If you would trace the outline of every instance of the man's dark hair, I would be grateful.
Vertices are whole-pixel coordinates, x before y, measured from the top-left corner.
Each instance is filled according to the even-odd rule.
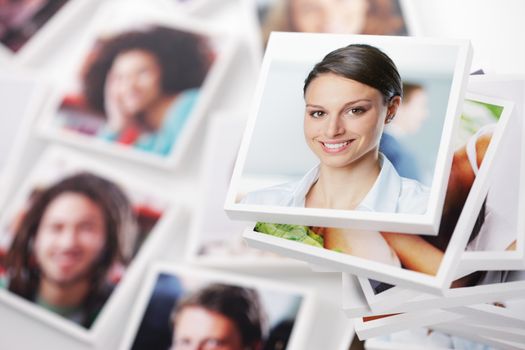
[[[251,349],[262,341],[263,333],[263,328],[264,318],[261,304],[259,298],[258,293],[253,289],[221,284],[212,284],[190,295],[181,301],[173,310],[171,318],[176,330],[177,318],[180,312],[189,307],[200,307],[212,312],[215,312],[224,316],[233,322],[241,335],[243,347],[246,349]]]

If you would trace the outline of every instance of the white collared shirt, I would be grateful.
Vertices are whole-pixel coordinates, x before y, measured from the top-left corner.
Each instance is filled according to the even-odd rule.
[[[426,212],[430,189],[417,181],[399,176],[391,163],[381,152],[379,157],[381,169],[379,174],[371,189],[355,210],[381,212],[416,214],[422,214]],[[308,192],[312,186],[319,178],[319,164],[306,173],[304,177],[298,181],[287,183],[248,193],[243,199],[241,203],[277,206],[298,207],[305,207],[305,199]]]

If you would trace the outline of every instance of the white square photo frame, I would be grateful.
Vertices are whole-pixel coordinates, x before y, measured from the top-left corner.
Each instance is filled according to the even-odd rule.
[[[173,225],[182,219],[182,212],[172,199],[160,191],[135,178],[91,157],[57,146],[51,146],[42,154],[32,171],[24,181],[15,194],[10,207],[3,211],[0,221],[2,228],[2,257],[4,289],[0,289],[0,302],[7,305],[32,318],[79,340],[93,345],[111,322],[111,314],[126,300],[122,297],[139,282],[146,264],[170,237]],[[88,326],[79,316],[77,322],[46,309],[31,298],[27,299],[9,289],[13,276],[14,267],[8,263],[8,256],[14,245],[23,246],[23,238],[18,242],[16,238],[20,231],[16,229],[26,220],[23,211],[33,207],[26,202],[30,197],[38,206],[39,190],[46,195],[46,188],[52,191],[59,191],[59,199],[61,191],[57,189],[67,182],[74,188],[94,180],[84,179],[87,173],[91,179],[96,178],[106,181],[110,195],[114,204],[118,204],[120,215],[131,219],[121,220],[121,225],[111,227],[118,228],[124,234],[117,236],[115,249],[120,258],[114,257],[108,266],[104,265],[103,280],[112,285],[105,297],[95,318],[90,321]],[[127,216],[125,208],[132,210],[132,217]],[[77,176],[83,177],[80,181]]]
[[[407,286],[416,290],[437,294],[444,294],[456,275],[461,256],[476,222],[481,209],[487,192],[489,183],[493,170],[491,165],[497,155],[501,151],[500,144],[508,129],[509,120],[513,114],[513,103],[509,101],[471,94],[467,94],[466,100],[486,105],[499,107],[497,116],[492,119],[486,119],[484,114],[476,116],[473,131],[483,131],[486,125],[492,135],[483,160],[476,177],[464,198],[464,209],[458,217],[457,224],[453,227],[443,226],[444,231],[443,236],[429,237],[436,242],[425,243],[425,249],[435,249],[443,246],[439,263],[435,269],[436,275],[420,272],[415,266],[413,271],[403,267],[398,259],[395,265],[395,259],[386,259],[395,251],[390,248],[388,241],[380,239],[381,235],[377,235],[374,246],[385,245],[385,250],[381,256],[382,261],[374,255],[374,259],[355,256],[325,249],[317,249],[325,244],[313,247],[266,234],[262,234],[254,230],[254,226],[247,228],[244,235],[250,244],[261,249],[267,249],[283,255],[289,256],[315,264],[329,270],[359,275],[391,284]],[[388,296],[394,293],[394,300],[399,297],[395,287],[380,293],[368,294],[366,299],[376,303],[391,300]],[[375,236],[370,236],[373,232],[365,232],[354,237],[355,243],[366,247],[366,242],[372,242]],[[458,137],[455,141],[455,147],[462,150],[471,134],[467,133],[462,137]],[[404,234],[402,244],[412,244],[411,241],[420,239]],[[361,249],[369,254],[370,250]],[[365,293],[373,290],[368,288]],[[394,279],[399,282],[393,284]]]
[[[78,49],[65,60],[63,73],[53,79],[56,88],[38,122],[40,134],[48,139],[130,160],[169,169],[176,167],[193,140],[193,135],[205,116],[208,106],[219,88],[237,45],[236,38],[209,25],[181,15],[143,2],[134,1],[109,3],[99,9],[83,36],[79,40]],[[125,64],[114,64],[126,54],[143,56],[136,62],[142,62],[142,68],[127,68]],[[136,88],[140,69],[145,70],[151,86],[146,89]],[[166,52],[172,46],[161,44],[167,40],[179,42],[178,50],[188,54],[179,56]],[[177,78],[174,73],[178,69],[183,69],[184,78]],[[179,67],[172,65],[173,57],[180,57]],[[147,103],[150,92],[157,97]],[[149,56],[152,64],[148,65],[144,56]],[[121,86],[117,79],[126,79]]]
[[[196,265],[211,267],[220,267],[234,269],[285,269],[306,268],[306,264],[298,261],[267,252],[248,247],[241,237],[247,223],[230,220],[223,209],[223,205],[246,121],[240,112],[224,111],[215,113],[210,117],[200,169],[199,203],[203,204],[195,208],[188,240],[187,261]]]
[[[163,2],[166,7],[166,9],[170,8],[176,11],[183,11],[188,14],[194,16],[198,17],[201,13],[205,13],[211,10],[213,10],[216,5],[213,1],[207,0],[159,0]]]
[[[146,312],[155,300],[159,300],[156,304],[169,305],[167,316],[163,314],[162,319],[169,323],[171,311],[185,297],[203,291],[216,284],[252,289],[259,295],[262,307],[270,321],[280,319],[286,320],[285,315],[293,316],[293,324],[286,348],[287,350],[304,349],[307,341],[304,336],[310,331],[311,321],[315,299],[315,295],[311,289],[302,288],[268,280],[229,273],[184,266],[177,266],[170,264],[157,263],[150,268],[147,278],[139,295],[130,320],[119,348],[128,349],[140,342],[144,340],[145,329],[148,329],[148,322],[146,318]],[[157,287],[161,284],[165,285],[161,301],[156,292]],[[263,342],[267,340],[268,333],[264,332]],[[150,312],[149,317],[155,316],[158,322],[159,317]],[[173,332],[173,325],[168,324],[169,329]],[[273,304],[271,313],[269,302]],[[166,336],[171,338],[171,333]]]
[[[366,350],[420,350],[422,345],[416,344],[409,344],[402,342],[390,341],[384,340],[378,337],[379,338],[371,338],[366,340],[364,345]],[[435,350],[450,350],[450,347],[441,347],[433,346],[432,349]]]
[[[466,79],[472,53],[468,41],[447,40],[426,38],[292,33],[273,33],[265,54],[255,96],[254,103],[243,139],[225,205],[225,209],[233,219],[307,225],[325,227],[351,227],[356,229],[377,230],[434,235],[437,233],[452,157],[452,136],[456,127],[462,101],[465,91]],[[298,181],[308,168],[317,162],[306,146],[302,134],[302,117],[283,119],[283,115],[302,116],[304,112],[302,92],[304,79],[313,65],[329,52],[353,43],[365,43],[385,51],[398,66],[402,77],[415,79],[445,77],[445,93],[440,95],[440,106],[444,110],[435,115],[440,129],[427,132],[427,140],[433,139],[429,144],[427,158],[435,160],[430,166],[430,190],[425,214],[306,208],[287,203],[282,205],[260,203],[256,199],[250,204],[236,202],[239,193],[249,193],[287,182]],[[279,155],[275,157],[262,156],[267,153]],[[440,63],[430,63],[438,58]],[[405,55],[408,49],[412,55]],[[407,69],[412,73],[405,73]]]

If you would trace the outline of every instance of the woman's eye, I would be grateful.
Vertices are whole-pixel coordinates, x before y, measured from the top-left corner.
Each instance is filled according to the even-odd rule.
[[[364,113],[366,111],[363,108],[359,107],[354,107],[356,108],[351,108],[346,111],[346,114],[349,115],[359,115]]]
[[[323,116],[324,116],[325,113],[321,111],[314,111],[310,113],[310,117],[311,116],[314,118],[319,118]]]

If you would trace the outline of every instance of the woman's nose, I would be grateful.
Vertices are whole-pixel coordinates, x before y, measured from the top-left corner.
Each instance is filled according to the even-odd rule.
[[[327,137],[333,138],[334,137],[344,133],[345,131],[343,123],[338,115],[333,115],[328,117],[327,119],[327,123],[325,131]]]
[[[134,87],[137,83],[138,79],[136,75],[132,74],[128,74],[123,76],[118,80],[118,86],[122,92],[123,91],[128,90],[134,88]]]
[[[62,247],[67,248],[75,246],[75,245],[77,241],[77,235],[78,237],[77,230],[73,227],[67,227],[62,230],[62,231],[60,235],[59,243]]]

